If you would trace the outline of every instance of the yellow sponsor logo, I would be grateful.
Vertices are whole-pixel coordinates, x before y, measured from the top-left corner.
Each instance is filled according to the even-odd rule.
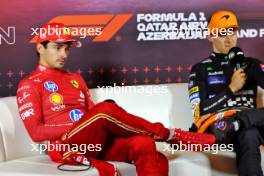
[[[79,88],[79,83],[75,80],[71,80],[71,84],[76,88]]]
[[[200,103],[197,103],[199,104],[195,107],[194,112],[194,117],[195,119],[199,119],[200,117]]]
[[[194,87],[189,90],[189,94],[191,94],[195,93],[199,91],[199,87],[197,86],[195,87]]]
[[[59,93],[52,93],[50,96],[50,100],[53,104],[58,105],[58,104],[62,104],[63,100],[62,94],[61,96]]]

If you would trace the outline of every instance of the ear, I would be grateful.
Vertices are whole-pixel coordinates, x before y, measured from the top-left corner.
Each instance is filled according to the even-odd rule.
[[[36,50],[40,53],[38,54],[42,54],[44,50],[45,49],[43,45],[39,43],[37,43],[36,48]]]
[[[213,37],[211,35],[207,35],[207,37],[206,37],[208,41],[212,43],[213,41]]]

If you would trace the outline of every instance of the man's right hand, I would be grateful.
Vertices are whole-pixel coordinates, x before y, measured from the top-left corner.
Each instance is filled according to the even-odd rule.
[[[231,79],[231,84],[230,82],[229,87],[233,93],[236,93],[238,91],[245,85],[247,77],[246,72],[245,74],[244,69],[234,69],[234,72]]]

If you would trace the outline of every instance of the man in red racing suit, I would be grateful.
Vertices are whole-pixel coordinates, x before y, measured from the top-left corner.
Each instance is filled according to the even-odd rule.
[[[20,82],[17,92],[17,101],[20,115],[29,134],[34,142],[47,141],[79,145],[84,144],[94,147],[87,148],[85,155],[76,155],[70,151],[60,151],[62,156],[55,152],[48,151],[52,160],[59,162],[70,162],[72,159],[81,162],[82,159],[87,158],[93,166],[98,169],[100,176],[112,176],[117,175],[117,169],[111,164],[102,160],[106,160],[130,162],[134,162],[138,176],[168,176],[168,162],[165,156],[155,150],[155,140],[166,141],[169,143],[186,143],[207,144],[212,145],[215,141],[214,136],[209,134],[201,134],[190,132],[186,132],[179,129],[167,129],[160,123],[151,123],[139,117],[128,113],[120,107],[112,100],[107,100],[95,105],[90,97],[89,91],[83,79],[79,74],[71,73],[62,70],[63,67],[68,57],[69,47],[76,44],[69,34],[59,35],[53,34],[38,38],[37,44],[36,48],[40,59],[39,63],[35,70],[27,77]],[[50,27],[65,28],[62,24],[54,24],[47,25]]]

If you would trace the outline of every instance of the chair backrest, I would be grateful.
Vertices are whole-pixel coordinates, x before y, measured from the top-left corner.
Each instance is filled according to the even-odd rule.
[[[152,122],[162,122],[165,126],[170,127],[180,127],[184,129],[188,129],[192,123],[191,106],[189,102],[188,95],[188,83],[175,83],[173,84],[150,85],[138,86],[127,86],[122,88],[120,87],[108,89],[104,88],[95,89],[91,89],[91,94],[92,98],[95,102],[99,102],[108,99],[112,99],[116,101],[116,102],[130,113],[140,116]]]
[[[15,96],[10,97],[0,98],[0,128],[2,132],[2,141],[4,148],[5,154],[5,158],[6,160],[10,160],[18,158],[25,156],[31,156],[36,154],[36,152],[32,152],[33,148],[31,144],[33,144],[33,143],[28,134],[18,113],[18,109]]]
[[[152,122],[161,122],[166,126],[171,128],[173,127],[182,128],[186,130],[190,127],[192,123],[191,106],[188,99],[188,87],[187,83],[172,84],[151,85],[137,86],[128,86],[121,88],[119,87],[114,90],[110,88],[106,89],[97,88],[90,90],[92,98],[96,103],[108,99],[113,99],[128,112],[142,117]],[[0,98],[0,127],[2,134],[0,137],[0,161],[5,160],[3,159],[9,160],[26,156],[30,156],[38,154],[37,152],[32,152],[33,148],[32,145],[33,143],[24,127],[23,122],[19,116],[15,96],[12,97]],[[260,89],[259,100],[259,104],[263,104],[263,95],[264,91]]]
[[[3,139],[2,133],[0,128],[0,162],[5,161],[5,153]]]

